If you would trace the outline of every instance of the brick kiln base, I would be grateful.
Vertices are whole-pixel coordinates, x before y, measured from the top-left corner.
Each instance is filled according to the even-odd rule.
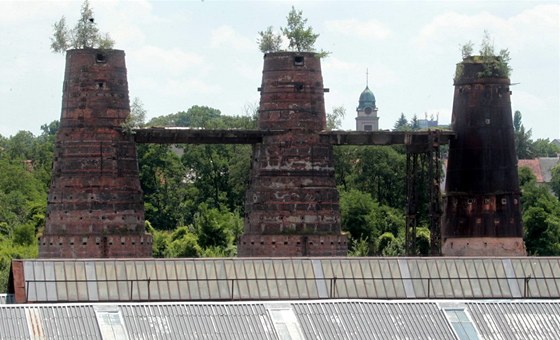
[[[290,257],[313,256],[347,256],[348,248],[348,235],[263,235],[245,234],[240,237],[238,244],[238,257]]]
[[[516,237],[477,237],[473,238],[446,238],[442,247],[442,254],[445,256],[525,256],[527,255],[523,240],[522,238]]]

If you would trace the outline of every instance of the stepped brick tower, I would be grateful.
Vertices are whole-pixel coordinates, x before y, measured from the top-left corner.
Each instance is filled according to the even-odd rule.
[[[151,257],[151,236],[145,233],[143,199],[138,174],[136,147],[133,138],[122,133],[121,126],[130,113],[124,51],[83,49],[67,51],[60,128],[57,133],[52,178],[48,198],[46,227],[40,240],[39,257],[46,258]]]
[[[492,71],[491,65],[485,65],[481,57],[469,57],[457,65],[452,116],[452,124],[456,137],[450,144],[447,170],[443,220],[442,225],[442,254],[448,256],[518,256],[526,255],[523,240],[523,232],[520,208],[520,193],[515,149],[510,96],[510,81],[507,77],[485,76]]]
[[[238,243],[238,256],[345,256],[347,252],[347,236],[341,233],[340,224],[339,199],[336,188],[332,152],[332,145],[320,141],[318,133],[326,128],[326,117],[324,105],[324,90],[319,57],[312,53],[279,52],[264,55],[264,63],[258,124],[260,130],[274,130],[275,133],[265,136],[262,143],[254,146],[251,173],[251,180],[246,199],[245,231]]]

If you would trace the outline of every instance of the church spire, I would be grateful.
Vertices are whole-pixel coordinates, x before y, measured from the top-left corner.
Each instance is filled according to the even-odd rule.
[[[369,86],[369,77],[368,68],[366,68],[366,88],[370,87]]]

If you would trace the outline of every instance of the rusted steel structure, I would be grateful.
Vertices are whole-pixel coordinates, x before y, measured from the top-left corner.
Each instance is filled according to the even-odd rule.
[[[339,196],[336,187],[332,144],[320,140],[319,132],[326,128],[326,116],[324,104],[324,91],[320,60],[314,53],[280,52],[265,54],[264,61],[258,124],[260,130],[279,130],[283,132],[264,136],[262,143],[254,145],[251,168],[251,181],[246,194],[245,213],[245,231],[238,243],[238,256],[343,256],[347,254],[348,244],[347,235],[342,233],[340,225]]]
[[[416,242],[419,210],[423,209],[419,206],[421,195],[427,203],[428,202],[426,209],[429,222],[430,238],[430,255],[436,256],[441,255],[441,226],[440,222],[442,214],[440,180],[441,182],[440,144],[447,144],[452,134],[448,131],[427,131],[425,135],[428,139],[427,143],[418,144],[414,143],[405,144],[407,152],[406,155],[406,178],[407,198],[406,215],[405,238],[405,251],[407,255],[412,256],[418,255],[418,248]]]
[[[48,199],[46,226],[39,243],[39,257],[46,258],[151,257],[151,235],[145,233],[143,198],[138,175],[136,144],[132,138],[123,134],[120,127],[130,113],[125,55],[123,51],[83,49],[67,51],[60,125],[56,140],[53,170]]]
[[[443,254],[451,256],[505,256],[526,255],[523,240],[523,232],[520,208],[520,194],[515,149],[510,97],[510,82],[509,78],[482,77],[485,65],[478,58],[470,57],[457,65],[457,75],[455,84],[452,119],[453,129],[457,136],[450,144],[447,171],[442,228]]]

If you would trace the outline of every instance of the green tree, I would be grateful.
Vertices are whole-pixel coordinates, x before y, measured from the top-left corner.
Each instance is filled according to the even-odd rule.
[[[509,65],[511,59],[508,49],[503,49],[497,54],[495,53],[494,42],[488,31],[485,30],[479,53],[484,64],[484,70],[479,75],[479,77],[509,77],[512,69]]]
[[[404,240],[400,237],[393,240],[385,247],[381,253],[381,255],[386,256],[401,256],[405,255]]]
[[[416,240],[417,254],[423,256],[427,256],[430,254],[431,246],[430,248],[431,240],[431,235],[430,230],[426,227],[418,227],[416,231]]]
[[[375,208],[376,204],[369,194],[353,189],[348,191],[342,191],[340,194],[340,206],[342,230],[348,231],[353,239],[367,238],[378,233],[375,226],[371,217],[371,213]]]
[[[135,97],[132,102],[130,106],[130,114],[122,125],[123,130],[127,131],[131,131],[131,129],[142,127],[145,125],[145,120],[147,112],[141,100],[137,97]]]
[[[531,137],[532,133],[531,129],[525,132],[525,128],[522,123],[522,115],[520,111],[516,110],[514,113],[513,128],[514,126],[514,142],[518,159],[531,159],[534,157],[534,153],[532,149],[532,142]]]
[[[397,121],[394,126],[394,130],[397,131],[402,131],[409,130],[410,128],[408,121],[405,116],[404,113],[401,113],[401,115]]]
[[[27,259],[36,258],[38,255],[38,247],[36,241],[31,245],[27,246],[19,245],[14,244],[11,240],[0,235],[0,293],[4,293],[7,292],[8,284],[9,272],[11,265],[11,261],[14,259]]]
[[[259,31],[258,33],[260,37],[257,41],[259,45],[259,48],[263,53],[276,52],[281,50],[282,36],[273,32],[273,27],[269,26],[265,31]]]
[[[551,169],[551,180],[550,184],[551,186],[551,190],[553,191],[557,198],[560,198],[560,163]]]
[[[311,27],[306,27],[307,19],[303,17],[302,11],[297,11],[293,6],[287,17],[287,27],[280,29],[289,41],[289,48],[300,52],[305,51],[314,51],[314,45],[319,35],[314,33]]]
[[[208,208],[207,204],[202,204],[199,208],[194,218],[193,227],[198,238],[201,248],[218,247],[224,249],[230,247],[241,234],[243,230],[243,222],[240,216],[225,209]]]
[[[18,225],[14,228],[13,235],[13,243],[17,245],[28,246],[33,244],[36,238],[36,231],[35,226],[31,223],[26,223]]]
[[[172,233],[170,238],[168,247],[165,253],[166,257],[170,257],[174,258],[181,257],[200,257],[202,253],[202,249],[198,243],[198,239],[196,235],[189,230],[187,226],[183,226],[178,228]]]
[[[348,256],[356,257],[360,257],[371,256],[375,254],[370,250],[374,248],[374,245],[370,243],[367,237],[366,238],[352,239],[350,241],[350,249],[348,252]]]
[[[523,166],[521,168],[520,166],[518,170],[520,186],[522,187],[528,184],[532,183],[536,183],[536,177],[533,173],[530,168]]]
[[[469,57],[473,55],[472,54],[474,49],[474,44],[473,42],[469,40],[468,42],[461,46],[461,48],[462,58],[464,59]]]
[[[560,255],[560,217],[558,217],[560,213],[560,208],[556,207],[551,207],[546,201],[539,201],[537,206],[530,207],[523,215],[523,219],[526,230],[525,244],[530,255],[549,256],[556,256]]]
[[[293,6],[287,17],[287,26],[281,29],[282,33],[286,36],[289,42],[289,49],[301,52],[314,52],[315,48],[314,46],[319,34],[314,33],[312,27],[306,27],[307,19],[303,17],[302,11],[297,11]],[[322,50],[318,54],[324,57],[330,53]]]
[[[410,122],[410,129],[413,130],[419,130],[420,128],[420,124],[416,114],[414,114],[414,115]]]
[[[140,144],[138,148],[139,176],[144,194],[144,202],[146,218],[158,230],[164,229],[169,230],[192,222],[192,216],[196,210],[195,199],[199,194],[197,189],[192,183],[189,172],[183,165],[178,155],[172,151],[171,145]]]
[[[560,147],[551,142],[548,138],[544,139],[538,139],[531,144],[531,148],[533,151],[535,157],[557,157],[558,154],[560,154]]]
[[[524,238],[526,247],[529,254],[533,255],[548,256],[553,256],[560,255],[560,201],[549,191],[547,187],[538,185],[533,176],[526,176],[521,186],[522,192],[521,200],[523,211],[523,219],[525,230]],[[522,168],[519,173],[529,171]]]
[[[404,154],[397,151],[391,147],[366,146],[352,149],[354,153],[348,156],[351,166],[351,170],[342,181],[344,181],[349,189],[357,189],[367,192],[380,204],[398,208],[404,207],[406,200],[405,176],[406,158]]]
[[[333,130],[340,129],[342,124],[342,120],[343,120],[346,114],[346,110],[343,106],[339,106],[337,107],[333,107],[332,112],[326,114],[326,126],[327,130]]]
[[[66,23],[66,19],[63,15],[60,20],[53,25],[54,32],[51,38],[51,48],[53,52],[62,53],[71,48],[78,49],[92,48],[109,49],[113,48],[114,42],[110,37],[108,33],[100,33],[94,19],[93,12],[88,0],[85,0],[81,7],[80,18],[72,30],[68,28]]]
[[[380,253],[384,253],[389,246],[390,245],[395,242],[396,238],[394,234],[390,232],[386,232],[382,234],[381,234],[378,239],[378,250]]]

